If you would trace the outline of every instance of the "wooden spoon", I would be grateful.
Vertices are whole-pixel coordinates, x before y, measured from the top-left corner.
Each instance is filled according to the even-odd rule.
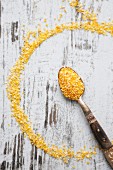
[[[88,122],[89,122],[91,129],[100,145],[105,156],[111,167],[113,168],[113,146],[111,142],[107,136],[105,132],[102,128],[99,123],[96,119],[94,115],[92,113],[88,106],[86,105],[82,99],[82,95],[83,95],[85,89],[84,84],[82,80],[76,72],[72,69],[68,67],[64,67],[59,70],[58,77],[59,85],[62,92],[66,98],[77,101],[78,103],[81,107]]]

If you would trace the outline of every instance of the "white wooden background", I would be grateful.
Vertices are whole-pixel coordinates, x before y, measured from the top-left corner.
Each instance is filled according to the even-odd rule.
[[[89,128],[89,126],[80,108],[76,102],[72,102],[64,98],[61,93],[58,85],[57,74],[59,69],[63,66],[69,66],[76,70],[81,76],[85,84],[86,90],[84,96],[84,101],[88,104],[95,115],[101,123],[111,140],[113,139],[113,39],[110,35],[106,36],[102,36],[81,30],[70,32],[66,31],[63,33],[51,38],[42,44],[35,52],[32,56],[26,68],[22,77],[22,89],[23,93],[22,102],[22,106],[33,124],[34,131],[43,135],[47,143],[54,144],[61,146],[64,144],[67,146],[73,146],[75,152],[86,145],[86,150],[97,145],[97,144]],[[72,170],[74,165],[76,170],[109,170],[111,169],[106,162],[101,151],[97,150],[97,155],[93,157],[90,161],[87,160],[78,162],[73,159],[68,164],[64,164],[61,160],[57,160],[49,156],[42,151],[32,146],[27,138],[23,136],[18,125],[13,117],[11,116],[10,105],[6,92],[6,80],[10,69],[18,58],[20,53],[23,42],[22,38],[28,30],[35,30],[40,22],[44,26],[43,18],[47,18],[47,22],[50,28],[54,27],[55,23],[54,18],[59,16],[61,12],[60,6],[65,6],[67,11],[60,23],[63,23],[71,21],[76,21],[79,16],[74,9],[70,8],[68,2],[62,2],[62,0],[1,0],[0,3],[0,25],[1,29],[0,40],[1,45],[0,66],[0,170]],[[94,9],[98,14],[99,21],[108,21],[109,18],[113,19],[113,0],[84,0],[86,8]],[[89,166],[85,162],[90,162]]]

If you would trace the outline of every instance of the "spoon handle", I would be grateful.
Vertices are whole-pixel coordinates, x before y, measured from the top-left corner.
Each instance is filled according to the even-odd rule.
[[[98,122],[93,114],[89,108],[83,101],[81,98],[78,100],[78,102],[80,105],[84,113],[86,118],[89,123],[92,130],[97,140],[101,146],[102,149],[110,149],[108,148],[112,147],[112,144],[106,134],[102,127],[100,126],[99,122]]]
[[[113,168],[113,146],[111,142],[107,136],[105,132],[98,122],[95,117],[92,113],[88,106],[83,102],[82,98],[81,97],[78,101],[78,102],[80,105],[84,113],[86,118],[89,123],[93,133],[94,133],[94,135],[100,145],[105,156],[105,157],[109,163],[112,168]]]

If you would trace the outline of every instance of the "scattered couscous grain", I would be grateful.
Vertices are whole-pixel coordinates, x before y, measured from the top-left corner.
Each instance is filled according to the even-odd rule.
[[[59,14],[58,21],[60,21],[63,16],[62,14]]]
[[[44,22],[47,22],[47,19],[45,17]]]
[[[84,20],[97,21],[97,17],[95,13],[93,12],[88,11],[90,10],[86,10],[84,9],[82,4],[77,0],[74,0],[70,2],[70,6],[72,7],[76,7],[76,10],[77,12],[82,14],[82,19]]]
[[[91,162],[86,162],[87,165],[91,164],[89,163]]]

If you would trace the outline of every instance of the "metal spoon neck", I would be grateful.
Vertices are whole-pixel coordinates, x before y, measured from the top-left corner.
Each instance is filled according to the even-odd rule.
[[[78,100],[78,103],[81,107],[84,112],[85,116],[86,116],[91,113],[91,111],[84,101],[83,101],[81,96]]]

